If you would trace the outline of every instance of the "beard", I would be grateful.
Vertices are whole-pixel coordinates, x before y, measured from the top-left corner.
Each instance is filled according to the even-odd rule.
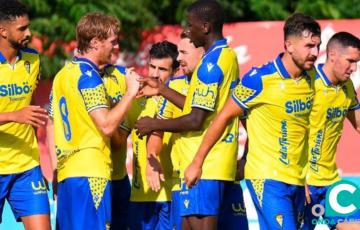
[[[309,61],[313,61],[314,64],[315,62],[317,57],[313,56],[307,57],[304,61],[300,60],[301,59],[293,56],[292,55],[292,59],[295,64],[298,68],[302,70],[307,71],[313,68],[314,66],[315,65],[307,66],[306,67],[306,62]]]
[[[30,41],[30,39],[31,38],[27,37],[24,39],[20,42],[19,42],[15,40],[9,39],[9,44],[10,42],[11,47],[13,47],[13,48],[18,50],[26,47]]]

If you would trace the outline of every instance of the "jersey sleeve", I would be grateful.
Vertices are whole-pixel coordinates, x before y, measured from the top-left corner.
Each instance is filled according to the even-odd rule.
[[[219,87],[222,82],[224,76],[223,72],[217,63],[210,61],[204,61],[199,67],[197,73],[198,79],[197,77],[196,88],[193,97],[192,106],[210,111],[214,111],[216,105],[216,101],[218,96],[218,91]]]
[[[52,120],[54,116],[54,112],[53,105],[54,103],[53,102],[54,98],[53,100],[53,90],[51,90],[49,97],[49,105],[47,109],[49,117],[50,117]]]
[[[233,89],[232,97],[234,100],[238,105],[240,107],[245,110],[247,110],[254,106],[255,106],[261,102],[261,94],[263,87],[261,75],[259,73],[258,74],[256,69],[253,69],[247,73],[240,81],[237,86]]]
[[[96,109],[101,108],[107,108],[109,107],[109,103],[107,99],[107,96],[105,88],[102,80],[101,77],[93,72],[91,72],[90,76],[87,74],[83,74],[79,79],[78,86],[78,90],[79,90],[81,94],[87,111],[90,112]]]
[[[350,95],[351,99],[351,102],[349,110],[356,110],[360,109],[360,106],[359,101],[357,97],[357,94],[352,83],[352,81],[350,85],[349,83],[350,87],[352,88],[348,90],[351,90],[351,95],[350,93],[351,97]]]

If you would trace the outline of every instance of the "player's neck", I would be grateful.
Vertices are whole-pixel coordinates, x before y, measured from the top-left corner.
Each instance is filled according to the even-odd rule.
[[[4,40],[2,38],[0,41],[0,51],[2,54],[6,59],[8,63],[12,64],[16,61],[19,50],[12,47]]]
[[[330,63],[326,62],[324,63],[326,64],[324,64],[322,69],[326,76],[332,84],[333,85],[335,86],[339,84],[339,82],[336,78],[332,70],[333,67],[332,67]]]
[[[204,47],[205,52],[216,43],[216,41],[220,40],[224,38],[222,34],[217,34],[213,33],[215,34],[209,34],[207,39],[206,40]]]
[[[290,75],[291,78],[296,79],[300,77],[303,71],[303,70],[298,67],[293,60],[290,54],[286,52],[285,52],[282,58],[281,59],[286,70]]]
[[[98,58],[93,53],[89,52],[85,53],[84,51],[84,53],[77,55],[78,56],[76,57],[83,58],[90,60],[94,65],[95,63],[96,67],[100,69],[100,64]]]

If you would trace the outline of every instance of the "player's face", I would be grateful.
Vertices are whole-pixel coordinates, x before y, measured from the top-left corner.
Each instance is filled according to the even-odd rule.
[[[302,35],[303,36],[297,37],[299,36],[292,36],[289,38],[290,42],[290,46],[288,47],[288,51],[291,55],[294,62],[299,69],[304,70],[309,70],[313,67],[318,55],[320,46],[321,40],[320,36],[316,35],[314,35],[310,32],[308,31],[304,31]]]
[[[203,25],[201,21],[197,16],[192,13],[188,13],[187,16],[187,27],[186,29],[189,35],[190,39],[190,40],[194,45],[195,47],[199,47],[203,46],[204,42],[203,34],[202,31],[202,27]]]
[[[155,58],[150,58],[149,69],[149,77],[157,78],[164,82],[171,76],[174,74],[174,71],[172,67],[172,58],[168,57],[159,59]]]
[[[15,49],[20,49],[24,47],[29,43],[31,36],[31,32],[29,28],[30,22],[28,16],[24,15],[25,16],[20,16],[15,18],[15,20],[7,21],[3,23],[0,27],[1,28],[0,30],[2,38],[3,38],[8,41],[9,45]]]
[[[98,49],[100,54],[99,63],[102,64],[106,64],[111,63],[111,58],[113,53],[116,52],[117,49],[119,49],[118,38],[118,36],[112,31],[111,31],[108,38],[99,42],[99,45]]]
[[[191,76],[191,75],[195,69],[201,58],[204,53],[204,51],[202,47],[196,48],[193,43],[191,43],[189,38],[182,38],[178,44],[178,50],[179,54],[177,60],[179,61],[182,72],[186,75]]]
[[[357,63],[360,59],[360,50],[356,48],[352,47],[349,47],[340,49],[336,51],[334,56],[333,72],[335,77],[338,81],[342,82],[347,81],[350,77],[351,74],[356,71],[357,67]]]

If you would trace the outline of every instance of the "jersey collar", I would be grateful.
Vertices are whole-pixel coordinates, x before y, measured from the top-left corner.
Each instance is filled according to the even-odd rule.
[[[318,75],[326,86],[331,86],[332,84],[330,80],[328,78],[323,70],[323,65],[325,64],[319,64],[316,66],[316,70]]]
[[[284,53],[280,53],[276,59],[275,58],[274,65],[277,71],[283,79],[287,79],[292,77],[291,76],[286,69],[281,59],[283,57]],[[309,76],[306,70],[301,73],[301,76]]]
[[[73,60],[73,62],[78,63],[82,63],[88,65],[93,69],[99,73],[100,73],[100,71],[98,67],[91,61],[89,59],[85,58],[74,57]]]
[[[208,55],[211,52],[217,49],[227,47],[228,45],[227,46],[227,41],[224,37],[224,39],[217,40],[214,45],[213,45],[208,49],[204,55],[204,57]]]
[[[3,55],[1,51],[0,52],[0,63],[2,63],[2,64],[7,62],[7,60]],[[19,60],[21,59],[22,55],[21,56],[21,51],[22,50],[18,51],[17,58],[15,62],[15,63]]]

